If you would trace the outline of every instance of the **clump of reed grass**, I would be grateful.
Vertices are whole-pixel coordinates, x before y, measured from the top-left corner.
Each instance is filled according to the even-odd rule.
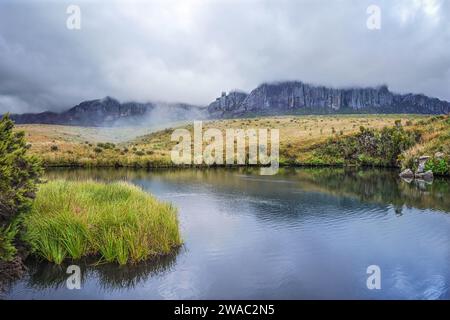
[[[124,182],[107,184],[91,181],[75,181],[55,180],[41,185],[30,213],[25,216],[23,223],[25,227],[24,239],[30,246],[34,253],[51,262],[59,264],[66,258],[77,259],[86,256],[99,256],[102,261],[115,262],[122,264],[138,262],[148,259],[152,255],[168,254],[173,248],[181,244],[177,214],[176,209],[170,204],[161,202],[138,187]]]

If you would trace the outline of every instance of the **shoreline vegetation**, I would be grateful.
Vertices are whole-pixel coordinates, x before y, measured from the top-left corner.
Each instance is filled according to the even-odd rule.
[[[425,154],[430,156],[426,170],[432,170],[435,175],[449,175],[450,135],[450,121],[448,115],[437,116],[407,115],[374,115],[286,116],[204,121],[203,129],[216,128],[223,131],[227,128],[276,128],[280,130],[280,166],[360,166],[406,168],[417,169],[417,159]],[[171,162],[170,152],[176,143],[171,141],[171,134],[174,129],[169,128],[138,137],[128,141],[116,143],[108,142],[108,134],[99,134],[102,129],[71,127],[61,133],[59,129],[68,127],[45,125],[18,126],[18,130],[25,130],[30,146],[30,152],[41,158],[46,167],[122,167],[143,168],[208,167],[208,165],[176,165]],[[120,135],[121,130],[128,132],[129,128],[116,128],[115,136]],[[192,132],[193,124],[181,126]],[[95,130],[100,139],[94,139],[91,130]],[[106,132],[111,129],[105,128]]]
[[[42,172],[40,161],[35,157],[29,155],[27,146],[23,132],[14,132],[14,123],[7,117],[0,118],[0,292],[2,292],[9,282],[21,276],[25,269],[23,262],[26,256],[26,251],[23,247],[18,239],[18,235],[20,231],[20,226],[19,217],[30,209],[36,190],[36,186],[40,181],[40,176]]]
[[[0,119],[0,292],[6,291],[10,283],[21,276],[25,270],[24,262],[30,253],[53,263],[60,264],[67,259],[78,260],[82,258],[98,258],[100,262],[114,262],[121,265],[140,262],[150,258],[169,254],[182,244],[179,228],[177,210],[171,204],[161,202],[137,186],[123,182],[103,183],[88,180],[75,182],[62,180],[56,180],[45,183],[41,182],[43,160],[38,153],[30,151],[31,145],[26,142],[26,132],[16,129],[7,114]]]
[[[128,183],[122,182],[108,184],[91,181],[76,181],[54,180],[41,185],[38,191],[31,211],[23,217],[24,239],[31,249],[32,253],[48,261],[60,264],[66,259],[76,260],[87,257],[98,257],[100,262],[115,262],[121,265],[143,261],[153,256],[169,254],[172,250],[182,244],[178,226],[177,210],[168,203],[162,203],[138,187]]]
[[[130,128],[90,128],[43,125],[22,125],[15,127],[13,122],[6,116],[0,121],[0,155],[2,180],[0,186],[2,190],[0,224],[0,273],[8,273],[12,278],[20,275],[21,261],[30,251],[36,255],[58,264],[68,259],[95,257],[102,261],[124,264],[142,261],[152,256],[167,254],[182,243],[179,231],[176,209],[169,204],[162,203],[137,187],[122,183],[100,183],[87,180],[72,182],[59,180],[40,185],[41,166],[52,167],[113,167],[152,168],[211,167],[207,165],[174,165],[170,159],[170,153],[176,142],[171,142],[172,127],[117,143],[122,133],[129,139]],[[243,129],[280,129],[280,166],[390,167],[417,170],[419,158],[426,157],[425,169],[441,176],[450,176],[450,119],[448,115],[434,116],[412,115],[346,115],[312,116],[285,116],[204,121],[203,129],[216,128],[224,132],[226,128]],[[193,128],[191,124],[180,126],[192,132]],[[139,128],[135,132],[142,133],[146,128]]]

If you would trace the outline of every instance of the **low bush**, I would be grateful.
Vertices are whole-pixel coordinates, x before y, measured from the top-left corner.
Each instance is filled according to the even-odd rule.
[[[434,158],[428,160],[425,165],[425,170],[431,170],[434,174],[439,175],[447,175],[450,173],[449,170],[449,165],[447,160],[443,158],[439,159]]]
[[[381,130],[368,129],[361,127],[359,133],[351,136],[339,138],[331,138],[323,145],[319,146],[315,153],[317,157],[333,157],[342,160],[347,163],[353,163],[363,165],[394,166],[398,166],[398,158],[401,153],[414,145],[420,139],[420,133],[413,131],[405,131],[401,125],[397,122],[395,126],[391,128],[384,128]]]

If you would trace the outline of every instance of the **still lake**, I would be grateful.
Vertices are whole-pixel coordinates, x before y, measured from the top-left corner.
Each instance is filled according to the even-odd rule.
[[[169,256],[132,266],[95,265],[90,261],[77,262],[82,270],[81,290],[69,290],[66,286],[66,265],[58,266],[29,259],[27,275],[14,283],[4,297],[8,299],[450,299],[450,180],[436,178],[432,184],[402,181],[395,170],[348,170],[340,168],[283,168],[275,176],[260,176],[258,169],[241,169],[188,169],[151,171],[119,169],[60,169],[47,172],[47,179],[95,179],[105,181],[125,180],[140,186],[160,199],[172,202],[179,210],[179,217],[184,246]],[[367,267],[375,264],[381,269],[381,289],[369,290],[367,286]]]

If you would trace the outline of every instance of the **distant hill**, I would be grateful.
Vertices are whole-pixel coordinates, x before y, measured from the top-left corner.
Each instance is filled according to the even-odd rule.
[[[357,113],[370,113],[389,114],[396,113],[419,114],[446,114],[450,112],[450,103],[436,98],[431,98],[421,94],[398,94],[390,92],[387,86],[381,86],[369,88],[345,88],[339,89],[312,85],[297,81],[266,83],[259,86],[248,94],[243,92],[233,91],[228,94],[222,93],[222,96],[208,106],[208,112],[211,117],[215,118],[232,117],[250,115],[308,114],[334,114]]]
[[[202,118],[206,113],[205,108],[187,104],[179,103],[143,103],[131,102],[121,103],[117,100],[110,97],[105,97],[107,98],[85,101],[66,111],[59,113],[52,112],[16,114],[10,116],[18,124],[56,124],[65,125],[90,126],[139,125],[149,123],[156,123],[177,121]]]
[[[152,123],[162,123],[186,120],[197,120],[209,118],[217,119],[226,118],[264,115],[307,114],[390,114],[396,113],[409,114],[445,114],[450,113],[450,102],[444,101],[421,94],[399,94],[391,92],[386,85],[367,88],[333,88],[308,84],[298,81],[266,83],[259,86],[249,93],[238,91],[233,91],[218,98],[206,107],[180,103],[145,103],[131,102],[121,103],[115,99],[110,97],[82,102],[78,105],[62,113],[48,112],[33,114],[15,114],[10,117],[18,124],[54,124],[84,126],[104,126],[137,125]]]

